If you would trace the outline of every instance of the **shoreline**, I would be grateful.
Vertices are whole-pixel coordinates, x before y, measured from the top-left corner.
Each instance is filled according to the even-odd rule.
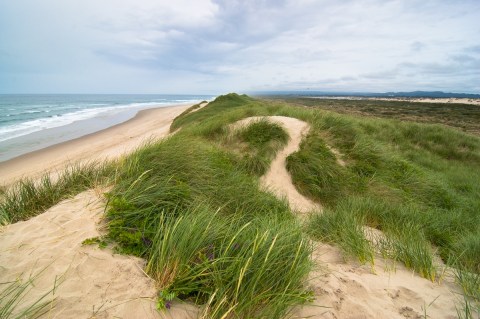
[[[177,104],[173,105],[147,109],[137,112],[135,116],[123,122],[95,132],[18,156],[0,163],[0,185],[4,186],[24,177],[33,177],[46,171],[51,171],[72,163],[83,161],[100,161],[115,158],[132,151],[148,139],[164,137],[169,133],[171,121],[193,104]]]

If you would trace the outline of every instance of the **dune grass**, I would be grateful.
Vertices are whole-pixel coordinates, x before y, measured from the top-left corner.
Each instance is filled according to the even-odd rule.
[[[278,150],[282,148],[288,142],[289,138],[288,134],[281,125],[263,118],[261,118],[246,125],[236,129],[223,141],[223,145],[241,156],[241,164],[250,173],[260,176],[266,173],[271,162]]]
[[[55,176],[46,173],[38,179],[26,178],[18,181],[8,188],[4,193],[0,202],[0,224],[6,224],[28,219],[38,214],[42,213],[47,209],[64,199],[79,193],[102,183],[110,176],[114,174],[114,165],[107,163],[90,163],[86,164],[77,164],[69,166]]]
[[[187,114],[191,112],[199,109],[204,103],[209,103],[205,100],[201,102],[194,105],[193,105],[180,114],[179,117],[185,116]]]
[[[327,209],[321,214],[313,215],[307,224],[307,230],[313,238],[320,241],[334,244],[338,244],[347,255],[355,257],[362,263],[369,263],[374,264],[374,249],[371,244],[367,239],[364,233],[362,226],[364,223],[361,216],[353,214],[348,210],[339,210],[335,211]]]
[[[480,139],[444,126],[420,124],[406,121],[349,116],[316,109],[293,106],[283,102],[259,100],[231,94],[222,97],[198,112],[178,118],[172,127],[179,127],[212,142],[220,141],[227,133],[227,125],[247,116],[281,115],[295,117],[309,122],[312,128],[298,151],[287,158],[287,167],[297,188],[305,195],[320,202],[330,213],[312,220],[313,225],[322,221],[337,224],[330,230],[339,229],[340,235],[329,234],[320,226],[317,235],[312,224],[308,231],[312,236],[340,242],[357,233],[359,243],[363,242],[359,226],[366,225],[383,231],[387,239],[380,248],[357,245],[364,248],[348,252],[368,261],[372,249],[383,251],[383,255],[400,261],[429,279],[435,278],[435,268],[433,264],[433,254],[436,249],[447,265],[459,257],[463,269],[474,271],[479,262],[478,246],[474,238],[480,238],[478,215],[480,208],[480,144]],[[340,166],[330,148],[338,149],[346,163],[346,167]],[[342,216],[355,215],[349,219],[351,228],[342,228],[343,219],[335,218],[335,214]],[[402,231],[400,225],[410,225]],[[413,232],[418,232],[418,236],[409,236]],[[357,101],[345,101],[353,104]]]
[[[21,278],[18,278],[12,282],[0,283],[0,318],[5,319],[21,319],[25,318],[34,319],[39,318],[46,314],[54,307],[55,297],[55,290],[58,286],[59,282],[55,282],[53,288],[36,298],[32,299],[29,295],[30,290],[35,286],[35,282],[45,269],[36,274],[32,274],[25,280]]]
[[[208,210],[195,210],[175,219],[163,216],[153,243],[152,253],[147,266],[147,272],[156,279],[164,296],[170,294],[182,299],[191,300],[201,304],[206,304],[206,309],[216,309],[206,316],[210,318],[224,317],[229,314],[235,317],[246,318],[282,318],[292,306],[308,300],[308,294],[305,289],[304,280],[310,269],[309,261],[310,247],[298,227],[292,227],[292,223],[274,219],[256,218],[246,223],[243,216],[232,216],[227,220]]]

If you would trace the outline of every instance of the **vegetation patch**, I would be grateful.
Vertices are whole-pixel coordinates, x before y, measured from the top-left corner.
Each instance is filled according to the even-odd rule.
[[[272,160],[275,156],[278,150],[285,146],[289,139],[288,134],[281,125],[270,121],[263,117],[235,130],[231,136],[223,142],[224,146],[240,155],[241,157],[241,164],[250,173],[260,176],[266,173]]]
[[[182,130],[170,139],[144,147],[125,159],[117,176],[117,182],[108,195],[109,237],[118,243],[118,251],[143,257],[148,261],[147,272],[156,279],[159,286],[158,308],[168,307],[173,299],[189,300],[201,305],[206,317],[219,318],[229,315],[240,317],[282,318],[295,305],[306,301],[310,297],[305,283],[311,267],[310,259],[311,247],[300,226],[290,212],[287,205],[270,194],[259,190],[257,178],[246,171],[239,163],[239,158],[217,143],[195,136],[188,130]]]
[[[27,279],[19,278],[12,282],[0,283],[0,318],[10,319],[25,318],[39,318],[48,313],[54,306],[55,299],[54,297],[56,289],[61,282],[55,282],[53,288],[34,300],[29,300],[28,295],[31,289],[35,286],[35,282],[45,269],[44,269],[36,274],[31,274]]]
[[[271,97],[276,100],[285,101],[292,104],[301,105],[336,112],[343,114],[354,114],[358,116],[363,116],[383,118],[395,118],[404,121],[410,121],[424,123],[438,123],[456,128],[466,132],[480,135],[480,108],[476,105],[456,103],[428,103],[401,101],[361,100],[323,99],[307,98],[297,98]]]
[[[0,202],[0,225],[26,220],[43,212],[62,200],[98,185],[106,184],[110,177],[115,174],[114,164],[108,163],[90,163],[82,165],[79,164],[70,166],[54,177],[49,174],[45,174],[38,179],[22,179],[15,183],[4,193]]]
[[[188,150],[158,153],[163,160],[152,167],[140,169],[133,176],[166,176],[165,180],[153,184],[160,188],[165,186],[174,187],[185,198],[162,213],[181,217],[180,211],[189,211],[202,204],[222,216],[243,212],[249,221],[254,216],[252,207],[257,207],[258,212],[279,214],[287,208],[278,206],[280,202],[270,198],[271,210],[262,201],[253,203],[252,194],[245,196],[239,177],[249,179],[255,185],[255,176],[261,175],[270,159],[248,167],[237,150],[243,146],[252,153],[267,148],[270,139],[260,134],[262,129],[254,128],[243,136],[229,137],[228,125],[246,117],[276,115],[296,117],[310,123],[311,131],[298,150],[287,159],[287,167],[297,188],[305,195],[322,203],[326,209],[323,215],[314,216],[307,225],[308,233],[317,240],[338,243],[348,255],[355,256],[362,262],[373,262],[373,255],[378,252],[386,258],[401,262],[430,280],[438,278],[432,256],[437,251],[445,262],[464,272],[478,274],[479,256],[476,238],[480,238],[479,218],[480,205],[480,138],[443,126],[420,124],[403,120],[360,117],[334,113],[316,108],[297,107],[280,102],[256,100],[233,93],[219,98],[197,112],[183,115],[175,120],[172,129],[181,127],[180,142],[169,141],[164,143],[188,145]],[[149,251],[143,242],[153,243],[155,236],[153,229],[146,241],[142,225],[135,225],[127,236],[142,246],[141,251]],[[385,237],[374,245],[365,239],[364,225],[383,231]],[[340,167],[328,145],[341,151],[347,164]],[[156,167],[178,167],[178,172],[166,171],[154,173]],[[235,183],[242,191],[232,187],[232,176],[224,174],[226,168],[235,175]],[[174,155],[186,153],[192,155],[187,163]],[[220,187],[207,183],[209,175],[215,177]],[[203,170],[194,169],[198,165],[207,168],[209,174],[202,174]],[[201,149],[210,155],[203,157],[195,152]],[[213,163],[226,165],[219,169],[211,167]],[[464,277],[468,282],[474,282],[474,277]],[[173,158],[170,164],[164,162],[166,158]],[[209,158],[201,164],[197,159]],[[187,172],[197,172],[187,178]],[[138,162],[151,162],[150,158]],[[464,279],[462,286],[469,286]]]

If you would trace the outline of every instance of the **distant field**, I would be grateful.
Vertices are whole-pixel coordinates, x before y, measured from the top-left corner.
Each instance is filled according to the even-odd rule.
[[[425,103],[398,101],[355,100],[320,99],[310,98],[274,97],[277,101],[279,99],[294,104],[319,108],[345,114],[352,114],[385,118],[392,118],[424,123],[436,123],[458,128],[465,132],[480,135],[480,108],[478,105],[437,103]]]

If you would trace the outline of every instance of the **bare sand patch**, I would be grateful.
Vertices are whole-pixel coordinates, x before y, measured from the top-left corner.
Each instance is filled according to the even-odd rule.
[[[428,103],[433,103],[456,104],[461,104],[480,105],[480,99],[476,98],[418,98],[410,97],[412,98],[406,97],[372,97],[350,96],[326,96],[322,97],[310,97],[316,99],[323,99],[346,100],[366,100],[389,101],[401,101],[405,102]]]
[[[114,254],[109,248],[101,249],[96,245],[82,245],[85,239],[100,236],[105,203],[94,190],[90,190],[62,202],[32,219],[3,227],[0,234],[0,282],[7,282],[43,271],[34,283],[34,287],[25,300],[29,304],[54,287],[55,282],[60,283],[55,292],[54,308],[41,318],[195,318],[196,308],[185,304],[175,304],[170,311],[162,314],[156,310],[156,295],[155,282],[143,272],[144,261],[139,258]]]
[[[87,318],[91,316],[102,318],[117,316],[126,317],[129,313],[129,309],[137,311],[139,318],[154,318],[155,308],[154,298],[155,294],[154,282],[141,271],[142,261],[137,258],[115,255],[108,249],[100,249],[94,246],[85,246],[81,243],[88,238],[99,236],[98,226],[103,215],[104,203],[93,191],[88,191],[62,202],[43,213],[27,221],[20,222],[4,227],[0,236],[1,245],[0,266],[2,270],[0,277],[2,282],[13,280],[31,272],[36,273],[45,269],[39,279],[35,281],[35,288],[29,295],[29,299],[33,301],[38,296],[52,288],[56,278],[62,278],[63,283],[56,289],[56,299],[55,306],[46,317],[59,318]]]
[[[428,318],[457,318],[456,303],[461,297],[461,292],[453,282],[452,278],[446,278],[440,283],[434,283],[415,274],[400,264],[392,264],[381,259],[376,259],[376,264],[373,268],[369,265],[361,265],[354,261],[345,261],[339,248],[324,244],[318,243],[314,251],[313,257],[319,268],[311,274],[310,285],[315,294],[315,299],[312,304],[308,304],[295,310],[293,318],[382,318],[414,318],[418,319],[423,318],[427,314]]]

